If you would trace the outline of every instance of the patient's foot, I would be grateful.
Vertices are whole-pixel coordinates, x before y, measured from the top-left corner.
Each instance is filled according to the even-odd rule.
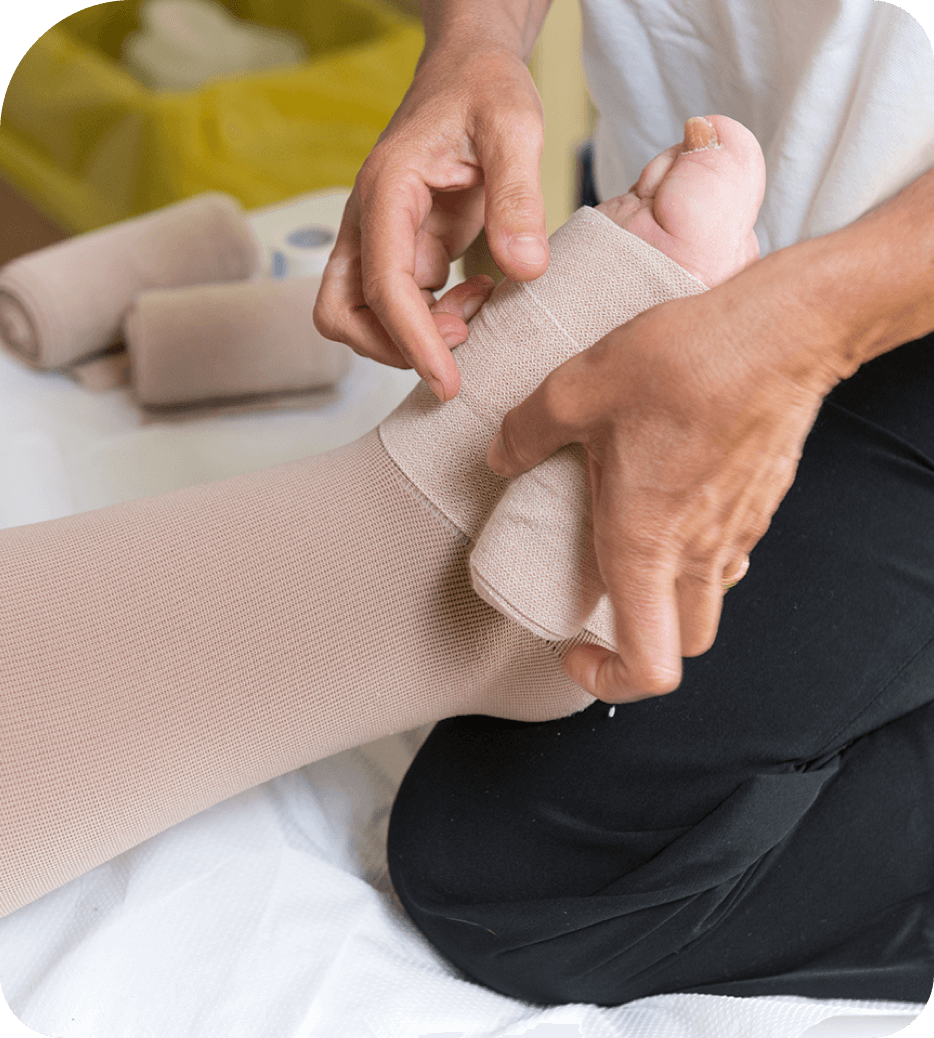
[[[686,123],[684,141],[665,150],[647,165],[629,192],[600,204],[597,208],[617,224],[659,249],[710,287],[727,280],[760,255],[753,228],[764,193],[765,168],[763,155],[754,135],[740,123],[724,116],[713,115],[706,119],[697,116]]]
[[[620,226],[666,254],[710,287],[722,283],[759,257],[759,247],[753,229],[764,194],[766,165],[756,137],[738,121],[714,114],[708,118],[694,117],[686,122],[684,141],[664,150],[648,164],[630,191],[600,204],[596,208]],[[452,347],[466,339],[466,323],[493,292],[494,280],[480,274],[457,286],[432,306],[438,329]]]

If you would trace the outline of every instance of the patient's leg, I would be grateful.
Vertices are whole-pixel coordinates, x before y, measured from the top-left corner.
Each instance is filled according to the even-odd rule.
[[[225,797],[336,751],[441,718],[478,713],[536,721],[571,714],[592,702],[557,665],[563,646],[540,640],[480,600],[471,589],[467,561],[470,539],[497,497],[482,457],[502,414],[485,393],[467,428],[452,404],[429,407],[418,389],[384,427],[337,451],[230,479],[0,533],[0,834],[0,913],[6,913]],[[553,303],[586,312],[594,288],[561,273],[612,262],[613,249],[632,247],[657,279],[691,277],[601,215],[588,213],[556,242],[546,287]],[[462,347],[465,401],[474,377],[528,389],[562,358],[542,339],[535,354],[521,357],[489,340],[512,312],[518,330],[540,302],[506,284],[488,306],[491,319]],[[418,486],[400,469],[384,445],[390,439],[399,458],[415,454],[441,462],[441,483]],[[622,305],[643,289],[640,266],[622,275],[602,271]],[[709,159],[727,171],[746,159],[726,141]],[[632,226],[648,236],[659,229],[633,201]],[[725,212],[721,225],[748,237],[756,204],[749,205],[743,229]],[[742,128],[723,120],[726,137],[748,141]],[[467,501],[469,516],[449,507]],[[444,437],[425,431],[439,421]]]

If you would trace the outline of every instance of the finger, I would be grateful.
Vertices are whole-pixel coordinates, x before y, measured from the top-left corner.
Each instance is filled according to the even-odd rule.
[[[654,600],[627,592],[609,591],[616,617],[617,653],[594,645],[578,646],[569,651],[564,660],[564,668],[569,677],[596,698],[610,703],[634,701],[652,696],[667,694],[677,688],[681,680],[680,634],[673,587],[666,593],[663,580]]]
[[[486,275],[477,275],[450,289],[441,299],[429,306],[440,333],[449,347],[460,345],[467,337],[467,324],[476,314],[489,297],[496,285],[492,278]]]
[[[445,313],[454,315],[466,322],[473,318],[495,288],[495,281],[487,275],[475,275],[453,287],[430,307],[433,314]]]
[[[429,385],[442,402],[456,395],[460,382],[456,364],[441,336],[416,282],[416,239],[431,208],[431,194],[426,185],[403,176],[384,175],[371,184],[361,206],[361,279],[365,302],[404,358]]]
[[[499,432],[489,446],[487,454],[487,463],[492,470],[503,477],[511,478],[529,470],[569,443],[576,442],[581,434],[575,415],[580,413],[579,402],[582,393],[586,397],[588,388],[586,378],[580,377],[581,355],[577,355],[552,371],[532,393],[504,416]]]
[[[414,279],[420,289],[439,290],[447,283],[450,273],[450,257],[442,241],[426,229],[422,229],[416,237],[415,252],[415,268]]]
[[[749,555],[733,553],[726,564],[717,559],[708,566],[702,566],[697,571],[683,570],[677,580],[677,593],[680,623],[681,652],[684,657],[695,657],[704,654],[713,646],[718,631],[724,594],[741,580],[749,568]]]
[[[478,132],[475,139],[485,183],[486,212],[485,223],[488,243],[494,260],[506,275],[517,280],[530,280],[540,276],[548,268],[549,256],[545,212],[540,183],[540,171],[543,143],[543,123],[540,115],[525,107],[498,113],[497,121]]]
[[[345,343],[357,353],[396,367],[411,367],[372,313],[365,308],[360,269],[359,203],[353,191],[346,205],[334,246],[322,276],[322,280],[313,311],[313,319],[316,329],[327,339]]]
[[[674,575],[671,566],[650,558],[639,560],[620,552],[608,563],[602,561],[600,567],[615,614],[615,629],[619,662],[603,666],[597,676],[598,685],[590,693],[607,701],[632,697],[633,690],[641,696],[666,694],[679,686],[682,673],[681,660],[680,621]]]
[[[647,696],[627,686],[620,671],[621,661],[617,654],[601,646],[590,644],[574,646],[566,655],[563,664],[564,670],[572,680],[597,698],[611,703],[636,701]],[[611,686],[615,690],[613,695],[599,694],[594,690]]]
[[[482,182],[463,190],[440,190],[435,193],[431,212],[423,230],[442,244],[446,255],[452,259],[460,256],[475,239],[484,225],[484,186]]]
[[[721,554],[707,562],[684,565],[676,581],[680,625],[681,651],[683,657],[694,657],[702,655],[712,647],[716,638],[722,611],[723,597],[727,590],[741,579],[748,568],[748,555],[732,552]],[[729,561],[723,563],[724,554]]]
[[[720,567],[704,576],[681,574],[676,582],[681,649],[682,657],[699,657],[711,648],[715,641],[720,619],[724,592]]]
[[[682,657],[676,580],[680,567],[680,555],[675,538],[666,528],[667,502],[664,495],[656,501],[645,487],[629,486],[626,480],[628,445],[621,441],[610,441],[605,444],[599,464],[592,451],[588,451],[588,481],[591,488],[593,542],[598,568],[614,610],[616,643],[619,662],[605,661],[595,676],[599,684],[590,692],[600,698],[632,697],[632,690],[645,696],[669,693],[680,684]]]

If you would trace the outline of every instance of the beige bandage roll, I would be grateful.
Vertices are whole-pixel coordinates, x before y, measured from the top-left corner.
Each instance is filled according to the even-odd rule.
[[[670,299],[704,291],[706,286],[662,253],[620,227],[596,209],[582,207],[552,238],[549,271],[532,283],[503,282],[471,323],[469,340],[455,351],[463,385],[456,399],[441,405],[425,386],[420,386],[380,426],[381,439],[396,463],[445,516],[475,542],[470,562],[473,587],[485,601],[541,638],[558,642],[582,634],[612,648],[615,644],[613,611],[597,569],[589,523],[589,494],[581,447],[572,445],[508,484],[487,467],[484,455],[506,412],[523,400],[555,367],[646,309]]]
[[[273,394],[289,394],[331,387],[350,370],[353,355],[348,346],[324,339],[314,327],[312,314],[321,278],[276,279],[149,291],[138,296],[125,320],[124,337],[130,358],[133,394],[143,407],[166,407]]]
[[[60,242],[12,261],[0,270],[0,343],[33,368],[61,369],[119,343],[122,321],[134,298],[144,290],[248,279],[258,272],[263,252],[235,198],[219,192],[208,192],[147,214]]]

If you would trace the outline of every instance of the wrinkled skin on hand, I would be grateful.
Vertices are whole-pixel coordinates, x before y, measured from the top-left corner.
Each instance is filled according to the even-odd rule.
[[[648,310],[556,369],[524,402],[508,413],[487,457],[493,470],[509,478],[530,469],[566,443],[579,442],[586,448],[596,554],[602,576],[615,609],[618,655],[594,645],[575,647],[564,660],[568,675],[593,695],[611,703],[671,692],[681,682],[682,658],[703,654],[714,643],[726,584],[743,569],[744,558],[760,540],[793,481],[801,451],[825,395],[846,372],[835,371],[825,359],[816,323],[782,298],[781,288],[761,291],[763,262],[724,284],[698,296],[675,300]]]
[[[547,267],[548,257],[544,207],[538,182],[544,129],[541,104],[527,68],[517,55],[492,48],[465,54],[448,50],[423,57],[407,95],[360,171],[347,204],[314,311],[315,326],[325,337],[345,342],[359,354],[396,367],[414,367],[442,400],[451,399],[459,389],[459,374],[450,349],[466,340],[466,323],[492,291],[493,281],[485,276],[470,279],[437,301],[434,294],[447,282],[451,261],[460,256],[485,224],[493,258],[507,275],[524,281],[539,276]],[[516,250],[517,238],[530,235],[540,247],[538,257],[529,260]]]

